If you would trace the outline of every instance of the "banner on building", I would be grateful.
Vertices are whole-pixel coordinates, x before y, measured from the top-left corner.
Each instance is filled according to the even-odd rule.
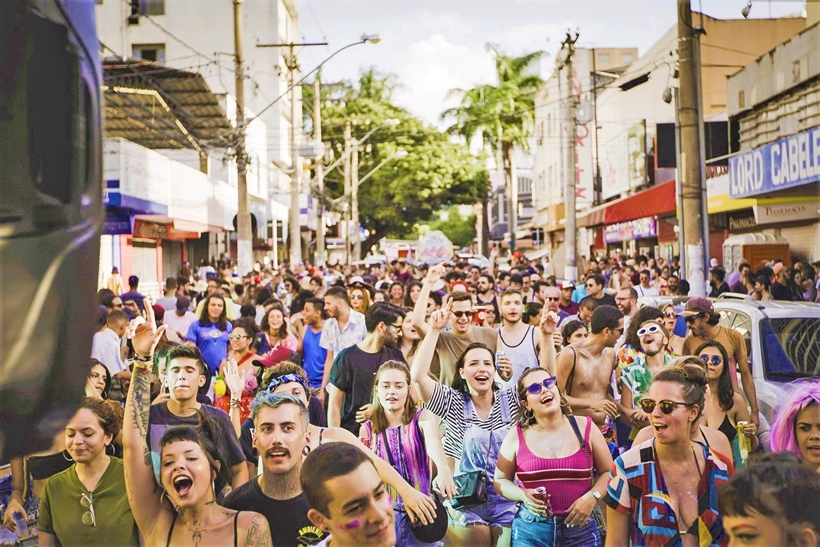
[[[625,222],[611,224],[605,226],[604,239],[605,243],[614,243],[639,239],[653,238],[657,236],[657,220],[653,217],[646,217]]]
[[[628,176],[630,189],[634,189],[645,185],[647,180],[646,157],[646,127],[645,120],[631,126],[627,131]]]
[[[602,183],[601,196],[605,200],[626,192],[630,189],[628,150],[628,141],[629,129],[623,131],[604,145],[601,159],[602,179]]]

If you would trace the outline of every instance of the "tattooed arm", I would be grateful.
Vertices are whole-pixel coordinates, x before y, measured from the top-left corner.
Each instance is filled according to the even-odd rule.
[[[242,511],[239,516],[239,521],[242,528],[247,529],[247,533],[244,543],[244,547],[272,547],[272,541],[268,520],[258,513]]]
[[[157,531],[167,531],[171,521],[171,513],[161,509],[160,491],[154,479],[148,439],[151,370],[150,363],[137,360],[134,364],[133,374],[127,398],[122,432],[124,452],[123,457],[125,480],[129,503],[135,520],[147,543],[151,545]],[[156,330],[152,322],[132,328],[132,342],[137,356],[150,356],[165,327]]]

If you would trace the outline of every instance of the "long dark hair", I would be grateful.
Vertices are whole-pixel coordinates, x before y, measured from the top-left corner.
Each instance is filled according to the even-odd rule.
[[[729,359],[726,350],[722,344],[714,340],[710,340],[700,345],[693,353],[699,358],[702,351],[706,348],[715,348],[719,351],[723,363],[723,367],[718,382],[717,393],[720,406],[724,411],[729,411],[733,406],[734,389],[731,380],[729,368]],[[703,362],[703,366],[708,369],[708,365]]]
[[[283,317],[283,321],[277,333],[279,340],[285,340],[288,336],[288,330],[287,323],[285,320],[286,316],[284,308],[280,302],[276,302],[268,307],[260,323],[261,331],[265,334],[269,334],[270,332],[269,316],[271,312],[275,310],[280,312]]]
[[[479,342],[474,342],[467,346],[458,359],[455,364],[455,376],[452,382],[451,387],[456,391],[467,394],[469,393],[469,384],[460,376],[459,371],[465,367],[465,358],[467,353],[474,349],[481,349],[486,350],[490,355],[494,366],[495,364],[495,356],[493,352],[486,344]],[[494,381],[491,388],[495,391],[500,389],[499,385]]]
[[[406,425],[413,419],[416,411],[416,405],[413,400],[411,394],[412,385],[410,371],[406,364],[396,360],[389,360],[381,365],[375,375],[372,399],[372,433],[379,433],[388,429],[389,423],[384,409],[378,396],[378,388],[380,378],[383,372],[389,370],[396,370],[402,372],[405,376],[408,388],[407,395],[402,415],[402,423]]]
[[[223,309],[218,319],[215,323],[220,331],[227,331],[227,300],[222,296],[215,293],[205,297],[199,321],[200,326],[204,327],[214,323],[210,318],[208,311],[210,299],[219,298],[223,304]]]
[[[422,288],[422,283],[416,280],[413,280],[408,283],[404,289],[405,290],[404,303],[406,307],[412,308],[416,305],[411,299],[410,292],[411,294],[411,289],[415,286]]]
[[[523,402],[527,400],[527,388],[529,384],[526,381],[527,376],[535,372],[540,371],[550,374],[548,370],[538,367],[530,367],[525,370],[517,382],[517,387],[520,404],[515,420],[518,423],[525,429],[533,425],[536,421],[534,414],[527,415],[527,410],[532,410],[524,407]],[[558,387],[556,382],[556,387],[559,392],[559,398],[561,410],[563,415],[567,415],[571,414],[571,409],[566,399]]]
[[[94,367],[98,365],[102,367],[105,372],[104,377],[105,387],[100,395],[104,400],[108,399],[108,395],[112,384],[112,378],[110,372],[106,366],[101,362],[97,359],[91,358],[91,361],[89,369],[89,375]]]

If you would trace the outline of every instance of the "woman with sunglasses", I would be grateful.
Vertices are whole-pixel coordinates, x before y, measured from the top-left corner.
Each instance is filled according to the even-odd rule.
[[[381,365],[375,375],[372,402],[373,407],[371,419],[362,424],[359,435],[361,442],[400,473],[403,479],[425,495],[431,495],[433,487],[431,472],[431,463],[435,463],[438,473],[436,482],[442,495],[451,500],[455,492],[455,487],[442,445],[437,419],[429,410],[418,408],[411,395],[411,383],[410,372],[406,364],[399,361],[388,361]],[[412,533],[412,521],[408,516],[401,497],[391,488],[390,495],[395,513],[397,544],[404,547],[438,546],[441,542],[430,543],[418,541]]]
[[[364,314],[371,305],[370,293],[365,287],[354,287],[349,291],[350,307],[357,312]]]
[[[693,442],[691,437],[704,408],[707,379],[701,366],[689,363],[667,367],[656,376],[645,398],[640,400],[640,407],[648,416],[654,437],[646,441],[633,444],[632,448],[615,459],[610,475],[605,501],[607,505],[607,547],[645,546],[706,547],[727,546],[728,542],[717,507],[717,491],[728,479],[730,466],[704,445]]]
[[[669,341],[668,346],[673,355],[683,355],[683,349],[684,337],[677,336],[674,331],[678,321],[678,315],[673,304],[668,303],[662,306],[661,310],[663,314],[663,319],[664,325],[669,336]]]
[[[543,369],[532,368],[525,371],[519,380],[517,387],[521,405],[516,426],[507,433],[502,445],[495,472],[495,489],[504,497],[519,504],[512,526],[512,546],[564,547],[600,547],[602,540],[595,519],[591,516],[597,502],[605,492],[612,459],[604,437],[589,417],[576,417],[569,414],[569,409],[556,384],[556,378]],[[536,488],[546,488],[546,498],[537,494]],[[599,475],[595,481],[593,470]]]
[[[226,387],[225,395],[215,397],[214,406],[230,414],[232,408],[238,408],[240,424],[250,415],[250,405],[257,392],[258,386],[256,375],[256,368],[253,364],[253,358],[257,355],[252,346],[256,336],[256,326],[254,320],[246,317],[233,321],[233,330],[229,337],[230,349],[227,358],[221,363],[218,375],[223,378]],[[228,375],[226,371],[228,366],[234,366],[232,378],[237,374],[241,381],[228,382]]]
[[[745,422],[744,431],[751,439],[751,449],[756,450],[760,444],[756,435],[758,429],[750,420],[750,415],[743,397],[734,390],[730,377],[727,352],[719,342],[709,341],[696,348],[695,353],[703,364],[706,373],[709,389],[706,399],[703,423],[707,426],[718,429],[726,436],[732,447],[732,459],[736,469],[745,468],[746,462],[741,456],[737,431],[737,423],[741,421]]]
[[[433,312],[429,321],[429,330],[422,341],[411,368],[411,377],[428,409],[444,421],[445,429],[444,448],[456,481],[481,472],[485,473],[487,483],[487,502],[468,508],[450,509],[449,539],[455,547],[461,547],[510,545],[510,529],[516,509],[515,503],[502,496],[493,487],[493,477],[502,442],[521,408],[517,388],[512,386],[502,390],[496,380],[495,355],[485,344],[474,342],[465,349],[455,364],[455,377],[451,386],[444,386],[433,379],[429,372],[440,333],[450,320],[452,300],[443,309]],[[552,344],[541,344],[540,366],[549,371],[555,371],[555,352]],[[542,336],[551,337],[556,325],[554,314],[544,313],[541,324]]]
[[[67,452],[74,463],[66,470],[56,474],[48,479],[40,505],[39,520],[39,545],[48,547],[60,545],[73,546],[140,545],[139,533],[128,500],[122,460],[110,455],[113,440],[122,427],[120,417],[110,404],[98,398],[86,397],[82,401],[78,410],[65,428],[65,444]]]

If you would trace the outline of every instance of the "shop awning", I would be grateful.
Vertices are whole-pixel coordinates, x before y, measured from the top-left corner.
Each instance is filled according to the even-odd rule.
[[[633,220],[648,217],[667,215],[676,211],[675,181],[672,180],[642,191],[635,194],[594,208],[585,215],[579,219],[579,225],[589,227]]]

